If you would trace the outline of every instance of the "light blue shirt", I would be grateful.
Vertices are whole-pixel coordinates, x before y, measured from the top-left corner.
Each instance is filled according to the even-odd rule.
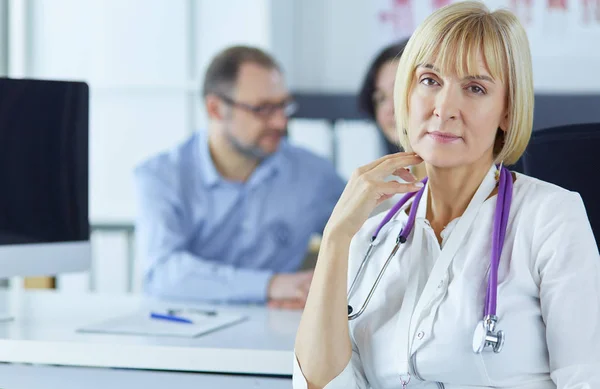
[[[137,198],[136,239],[141,257],[144,262],[143,287],[146,294],[162,298],[217,302],[265,302],[270,279],[274,273],[294,272],[300,267],[306,254],[310,235],[322,231],[344,187],[344,183],[328,161],[307,151],[283,142],[277,152],[262,162],[245,183],[228,181],[219,175],[210,156],[206,132],[198,132],[184,143],[169,152],[158,155],[138,166],[135,171]]]

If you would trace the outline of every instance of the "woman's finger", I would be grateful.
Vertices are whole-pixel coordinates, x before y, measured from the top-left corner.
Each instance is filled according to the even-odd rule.
[[[400,168],[393,172],[392,175],[399,177],[405,181],[408,182],[413,182],[417,181],[417,178],[410,172],[408,168]]]
[[[417,155],[414,153],[398,152],[400,153],[389,154],[382,157],[376,160],[357,169],[359,173],[360,172],[367,172],[371,171],[382,164],[390,160],[394,160],[398,161],[406,158],[411,159]],[[420,158],[419,156],[419,161],[421,161]]]
[[[396,158],[391,158],[381,163],[374,168],[370,170],[369,175],[375,175],[382,178],[390,175],[401,168],[405,168],[409,166],[418,164],[423,161],[421,157],[415,154],[411,155],[399,156]]]
[[[378,195],[378,200],[383,196],[388,196],[390,197],[396,194],[414,192],[419,190],[423,187],[423,183],[419,181],[411,183],[400,183],[396,181],[391,181],[387,182],[383,182],[377,186],[376,191]]]

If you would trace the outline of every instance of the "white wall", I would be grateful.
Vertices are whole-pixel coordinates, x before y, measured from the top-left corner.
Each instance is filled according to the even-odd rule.
[[[377,51],[386,44],[407,34],[407,30],[400,28],[395,30],[390,22],[381,22],[381,13],[409,12],[414,25],[420,23],[433,9],[435,4],[445,3],[440,0],[409,0],[410,9],[399,10],[394,7],[395,0],[296,0],[293,39],[295,45],[294,56],[294,74],[291,83],[295,89],[317,92],[336,92],[351,93],[356,92],[368,65]],[[592,12],[583,12],[583,1],[569,1],[567,12],[548,10],[546,1],[532,1],[531,20],[526,26],[532,50],[535,88],[539,92],[572,92],[577,93],[600,92],[600,78],[580,76],[582,69],[600,69],[600,50],[595,49],[600,43],[600,20],[594,20]],[[512,0],[485,0],[486,4],[492,9],[509,7]],[[527,11],[522,5],[517,11],[524,21]],[[583,22],[587,14],[590,23]]]
[[[271,11],[269,0],[221,0],[217,1],[209,0],[192,0],[195,5],[195,30],[193,35],[194,43],[193,47],[196,65],[194,71],[194,91],[198,91],[205,71],[210,61],[214,55],[225,47],[236,44],[244,44],[253,45],[271,51],[270,39],[273,32],[270,25]],[[196,99],[195,111],[197,115],[196,127],[203,127],[206,122],[205,112],[200,105],[200,100]]]
[[[294,61],[296,56],[295,33],[296,26],[298,22],[298,11],[303,9],[300,1],[294,0],[270,0],[269,5],[269,12],[270,20],[267,21],[270,27],[270,33],[268,39],[270,51],[275,54],[277,60],[283,68],[289,85],[289,81],[296,79],[299,68]]]
[[[130,220],[132,216],[133,192],[131,173],[134,166],[148,156],[183,139],[191,131],[186,111],[188,94],[188,53],[186,45],[187,2],[183,0],[165,2],[161,0],[89,0],[84,2],[76,0],[34,0],[32,6],[31,56],[28,76],[39,78],[84,80],[90,84],[90,216],[91,222]]]
[[[225,46],[238,43],[251,44],[270,49],[270,16],[268,0],[200,0],[31,0],[31,57],[28,63],[28,77],[85,80],[91,85],[90,138],[90,217],[92,221],[131,221],[133,216],[133,192],[131,173],[135,165],[146,158],[179,142],[205,122],[198,96],[201,78],[211,57]]]

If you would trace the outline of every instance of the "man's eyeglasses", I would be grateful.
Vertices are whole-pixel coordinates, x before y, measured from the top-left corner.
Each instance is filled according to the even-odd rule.
[[[276,104],[267,103],[256,106],[236,101],[224,95],[219,95],[220,98],[227,104],[231,106],[243,109],[250,112],[263,119],[268,119],[278,111],[282,110],[285,116],[288,117],[292,116],[297,110],[298,106],[296,102],[292,100],[289,100]]]

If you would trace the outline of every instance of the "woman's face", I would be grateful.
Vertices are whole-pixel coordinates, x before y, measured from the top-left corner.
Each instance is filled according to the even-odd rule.
[[[382,129],[385,136],[391,143],[398,144],[398,134],[396,128],[396,124],[394,116],[394,105],[393,100],[394,86],[394,82],[398,65],[398,60],[392,60],[384,63],[380,68],[375,79],[375,89],[372,97],[375,110],[375,118],[378,126]]]
[[[493,162],[493,150],[498,127],[506,131],[507,117],[505,103],[507,90],[501,81],[492,79],[480,53],[477,59],[478,66],[475,73],[462,79],[453,74],[443,74],[435,64],[423,64],[417,67],[409,100],[409,123],[408,134],[410,143],[413,149],[425,162],[437,167],[447,168],[471,164],[482,160]]]

